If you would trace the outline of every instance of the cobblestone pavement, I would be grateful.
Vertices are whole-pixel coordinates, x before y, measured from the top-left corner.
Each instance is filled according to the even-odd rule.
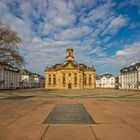
[[[112,90],[104,90],[100,89],[92,90],[56,90],[34,89],[27,89],[25,90],[0,91],[0,140],[139,140],[140,138],[140,94],[139,92]],[[95,124],[45,124],[43,123],[49,114],[53,109],[56,105],[60,105],[63,104],[79,104],[83,105],[95,122]]]

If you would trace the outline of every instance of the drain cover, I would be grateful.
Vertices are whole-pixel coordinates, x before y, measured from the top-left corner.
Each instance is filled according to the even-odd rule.
[[[53,109],[45,120],[44,123],[47,124],[93,124],[95,123],[91,116],[88,113],[85,108],[82,104],[57,104]]]

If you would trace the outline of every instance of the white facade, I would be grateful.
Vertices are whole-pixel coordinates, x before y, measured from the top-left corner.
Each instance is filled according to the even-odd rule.
[[[0,62],[0,89],[11,89],[24,88],[43,87],[44,87],[44,83],[45,81],[44,77],[38,74],[34,74],[29,71],[24,69],[20,70],[4,62]]]
[[[20,87],[25,88],[30,88],[34,87],[34,78],[31,72],[27,70],[23,69],[21,70],[20,71]]]
[[[15,68],[8,64],[1,62],[0,63],[0,89],[16,89],[19,85],[20,76],[19,75],[19,70],[16,68]]]
[[[32,74],[34,78],[34,87],[44,87],[45,81],[44,77],[38,74],[34,73]]]
[[[99,88],[115,88],[115,77],[111,74],[102,74],[104,75],[100,75],[96,77],[96,87]]]
[[[140,90],[140,63],[136,63],[138,64],[134,64],[128,67],[124,68],[120,70],[119,79],[119,89],[135,90]]]
[[[44,81],[45,81],[43,76],[39,76],[41,75],[35,73],[31,73],[31,72],[25,69],[21,69],[23,70],[20,70],[20,87],[23,88],[32,88],[37,87],[35,88],[39,87],[37,88],[41,87],[44,87]]]

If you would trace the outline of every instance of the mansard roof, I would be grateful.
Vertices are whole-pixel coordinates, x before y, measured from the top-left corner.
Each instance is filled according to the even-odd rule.
[[[20,72],[22,74],[28,75],[32,75],[32,72],[29,71],[25,69],[21,69]]]
[[[14,67],[11,65],[3,61],[0,61],[0,66],[2,66],[5,70],[15,72],[19,72],[19,69],[15,67]]]
[[[130,66],[122,68],[120,71],[120,73],[125,73],[134,71],[138,70],[139,67],[140,69],[140,61],[139,63],[133,64],[130,65]]]
[[[97,81],[98,80],[104,77],[109,78],[114,77],[114,75],[112,74],[107,73],[100,75],[96,76]]]
[[[56,64],[49,68],[50,69],[54,69],[52,70],[59,69],[62,67],[62,66],[62,64]]]
[[[37,73],[32,73],[33,76],[41,79],[43,79],[45,78],[41,75]]]
[[[90,69],[91,68],[86,65],[84,64],[79,64],[80,68],[86,69]]]
[[[74,70],[75,68],[78,69],[89,70],[94,69],[95,71],[94,67],[90,68],[90,67],[84,64],[77,64],[77,62],[75,61],[65,61],[64,63],[60,64],[56,64],[49,68],[50,67],[46,67],[46,69],[53,70],[57,70],[62,69],[69,68],[69,66],[70,64],[72,68],[73,66]]]

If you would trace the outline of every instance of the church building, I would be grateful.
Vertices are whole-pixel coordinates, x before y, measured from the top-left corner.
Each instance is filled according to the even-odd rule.
[[[95,80],[94,78],[95,74],[95,70],[93,66],[91,67],[86,66],[88,65],[83,64],[79,64],[74,60],[73,49],[69,48],[66,51],[66,60],[61,64],[56,64],[51,67],[48,67],[48,65],[45,69],[45,88],[48,89],[94,89],[95,87]]]

